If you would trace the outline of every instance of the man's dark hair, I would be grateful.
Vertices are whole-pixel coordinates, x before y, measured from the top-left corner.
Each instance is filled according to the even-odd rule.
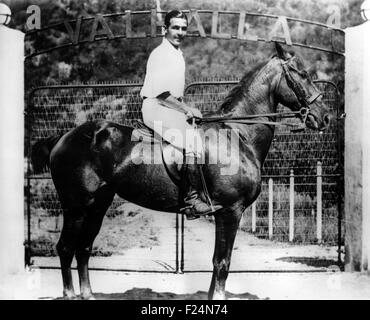
[[[180,18],[185,19],[188,24],[188,22],[187,17],[185,13],[181,11],[177,10],[172,10],[167,13],[164,20],[164,24],[167,29],[170,25],[170,22],[172,18]]]

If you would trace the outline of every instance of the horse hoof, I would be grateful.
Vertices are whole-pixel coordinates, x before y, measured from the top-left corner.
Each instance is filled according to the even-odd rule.
[[[66,300],[76,300],[79,298],[73,293],[64,293],[63,295],[63,299]]]
[[[90,294],[81,294],[81,299],[84,300],[96,300],[96,299],[92,293],[88,293]]]

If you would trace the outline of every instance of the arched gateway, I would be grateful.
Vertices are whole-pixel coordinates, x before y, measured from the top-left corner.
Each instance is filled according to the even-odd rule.
[[[359,42],[352,40],[356,37],[346,36],[346,67],[349,71],[346,76],[346,111],[347,115],[346,128],[346,174],[345,178],[346,192],[346,252],[348,269],[355,270],[367,270],[367,259],[369,250],[364,240],[369,238],[367,231],[369,227],[364,227],[370,218],[366,214],[366,192],[361,188],[366,188],[366,178],[362,186],[357,183],[360,176],[364,177],[366,165],[367,147],[362,138],[362,131],[352,129],[358,127],[359,122],[353,119],[365,119],[365,116],[351,109],[354,100],[357,99],[356,106],[364,103],[366,94],[365,89],[361,96],[357,94],[357,89],[367,87],[357,81],[365,78],[358,77],[366,68],[361,67],[367,63],[364,58],[369,52],[369,46],[366,42],[365,31],[369,29],[369,21],[360,26],[346,30],[346,33],[359,35],[363,37],[364,43],[360,51],[358,48]],[[343,31],[335,27],[302,20],[283,17],[244,12],[222,12],[202,10],[190,10],[188,14],[192,29],[191,36],[203,38],[208,37],[218,39],[236,39],[240,41],[258,41],[267,42],[277,40],[292,46],[303,47],[309,50],[317,50],[340,56],[345,55],[340,47],[340,40],[334,40],[344,36]],[[94,17],[81,17],[73,21],[64,21],[63,23],[30,32],[27,36],[35,37],[55,27],[68,35],[69,41],[52,48],[40,48],[26,54],[26,59],[31,59],[40,54],[45,54],[52,51],[96,41],[137,38],[143,38],[160,36],[157,21],[158,12],[154,10],[141,12],[128,11],[112,15],[98,15]],[[289,33],[289,23],[296,22],[316,26],[331,33],[332,42],[329,47],[313,45],[297,41]],[[37,114],[44,106],[35,104],[39,96],[44,97],[44,93],[49,94],[54,91],[54,94],[62,96],[66,91],[71,93],[73,89],[88,90],[98,87],[99,89],[116,90],[120,87],[127,89],[125,85],[116,85],[101,86],[89,85],[85,86],[81,85],[45,87],[36,88],[27,100],[31,102],[26,112],[35,112],[32,117],[45,115]],[[265,37],[253,34],[253,30],[246,30],[245,24],[249,16],[259,16],[275,21]],[[177,216],[178,232],[177,238],[179,244],[176,248],[176,266],[170,270],[184,272],[184,247],[182,219]],[[202,87],[222,87],[231,83],[198,83],[189,86],[190,100],[199,99],[199,91],[213,97],[212,89],[207,91]],[[327,91],[326,102],[334,98],[333,106],[337,116],[341,116],[343,111],[338,108],[337,92],[336,87],[328,82],[321,82],[320,87]],[[232,32],[220,32],[219,19],[222,15],[231,16],[236,22]],[[332,133],[337,138],[330,140],[326,140],[326,143],[335,143],[335,161],[340,168],[340,155],[339,128],[335,127]],[[23,221],[23,209],[18,207],[11,210],[4,208],[3,212],[18,212],[10,217],[3,214],[7,221],[13,220],[16,225]],[[27,172],[27,201],[28,218],[31,219],[31,185],[33,179],[40,179]],[[133,23],[135,16],[143,15],[148,18],[148,25],[146,30],[134,30]],[[334,238],[339,239],[338,243],[341,247],[341,201],[334,200],[338,210],[337,231]],[[123,19],[123,28],[118,32],[112,31],[109,25],[109,19],[118,17]],[[341,172],[333,170],[324,178],[329,179],[328,175],[333,175],[333,184],[341,183]],[[5,270],[19,270],[24,268],[19,266],[20,261],[19,257],[8,263],[10,267]],[[21,252],[20,241],[13,241],[14,247],[12,252]],[[11,31],[0,25],[0,32],[12,37]],[[28,234],[27,249],[29,250],[32,229],[28,223]],[[34,135],[34,128],[30,127],[30,142],[40,136]],[[13,239],[14,233],[1,232],[2,236]],[[355,165],[354,154],[361,154],[363,158],[358,158],[358,164]],[[19,107],[16,111],[20,117],[22,108],[21,102],[17,101]],[[24,89],[18,87],[17,97],[21,97]],[[318,181],[323,178],[321,174],[316,174],[314,180]],[[364,206],[359,206],[357,201],[353,201],[351,197],[356,197]],[[252,217],[251,231],[255,231],[256,227]],[[350,143],[356,138],[363,143],[356,144]],[[9,69],[9,63],[4,63],[3,71]],[[8,79],[3,78],[1,83],[7,83],[12,86]],[[2,107],[13,103],[0,101]],[[26,258],[27,263],[32,252],[27,251]],[[208,18],[211,28],[204,27]],[[22,67],[18,66],[17,71],[22,76]],[[316,234],[316,240],[322,240],[322,235]],[[0,90],[8,92],[5,86],[0,86]],[[10,57],[8,53],[7,59],[16,59],[14,54]],[[39,135],[42,130],[40,125],[36,130]],[[46,130],[53,130],[56,128],[52,125]],[[13,174],[9,169],[8,174],[14,178]],[[285,179],[292,179],[289,173]],[[17,228],[19,236],[23,231]],[[20,165],[18,165],[18,177],[20,172]],[[90,28],[90,31],[82,29],[85,27]],[[349,126],[349,121],[353,121],[353,125]],[[266,179],[266,186],[271,184]],[[14,166],[12,159],[9,165]],[[86,20],[93,23],[85,24]],[[9,200],[8,196],[2,193],[5,197]],[[321,224],[316,221],[317,227]],[[352,84],[357,86],[352,89]],[[10,255],[2,250],[5,255]],[[352,79],[348,84],[348,78]],[[362,109],[365,115],[366,109]],[[353,113],[353,117],[347,117]],[[363,64],[357,62],[362,60]],[[316,192],[320,187],[316,187]],[[13,108],[10,112],[14,112]]]

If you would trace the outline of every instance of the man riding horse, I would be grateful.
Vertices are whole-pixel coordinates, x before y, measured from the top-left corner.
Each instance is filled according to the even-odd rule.
[[[273,139],[275,126],[280,125],[275,119],[298,117],[306,127],[318,131],[324,130],[329,126],[330,115],[321,98],[321,94],[304,68],[303,62],[299,57],[285,51],[279,44],[275,43],[276,55],[245,73],[239,84],[234,87],[211,117],[201,119],[203,131],[208,133],[209,142],[202,147],[206,156],[212,156],[212,148],[219,148],[219,154],[231,153],[230,165],[236,164],[237,171],[231,175],[223,175],[221,163],[213,164],[212,160],[204,164],[204,176],[198,167],[200,150],[185,142],[176,146],[186,152],[187,184],[187,197],[185,203],[195,208],[184,211],[207,213],[213,205],[206,193],[223,208],[215,214],[215,242],[213,258],[213,274],[208,294],[210,299],[225,299],[226,282],[229,272],[235,237],[243,214],[261,192],[261,171]],[[76,257],[82,299],[94,299],[90,283],[88,264],[94,241],[100,230],[104,216],[116,195],[126,200],[148,209],[177,213],[179,205],[179,186],[169,174],[171,167],[162,162],[148,165],[152,158],[161,159],[162,149],[154,148],[153,152],[135,153],[143,140],[132,140],[134,128],[101,119],[86,122],[66,132],[40,140],[32,148],[32,161],[35,174],[40,173],[44,167],[48,166],[63,209],[63,228],[57,246],[63,282],[63,296],[68,299],[75,299],[71,265],[73,258]],[[165,128],[191,131],[195,139],[199,134],[186,120],[194,116],[201,117],[200,113],[177,100],[182,97],[184,84],[184,64],[179,46],[186,33],[187,24],[186,17],[180,12],[171,12],[166,17],[166,34],[162,44],[154,51],[149,59],[147,74],[142,92],[144,122],[155,130],[158,120]],[[225,126],[238,132],[238,139],[232,140],[232,133],[226,136],[228,144],[218,144],[218,134]],[[208,183],[208,192],[200,193],[206,197],[208,204],[200,200],[198,184]],[[276,112],[279,103],[288,108],[289,112]],[[187,131],[182,137],[190,136]],[[191,160],[197,161],[193,166]],[[142,157],[143,161],[135,161]]]
[[[194,219],[202,215],[212,213],[222,208],[222,206],[208,204],[201,199],[198,192],[199,178],[201,168],[198,163],[202,157],[203,150],[202,141],[199,131],[187,121],[196,118],[202,118],[202,114],[198,109],[187,106],[183,101],[185,81],[185,61],[180,46],[186,36],[188,24],[187,17],[182,11],[173,10],[167,13],[164,21],[165,35],[161,44],[152,51],[148,59],[145,78],[141,93],[143,99],[142,113],[144,123],[162,137],[180,150],[184,150],[185,158],[184,180],[186,196],[184,200],[185,205],[192,210],[184,210],[188,219]],[[180,131],[183,139],[171,139],[171,135],[166,135],[172,128]],[[158,124],[161,130],[156,130]]]

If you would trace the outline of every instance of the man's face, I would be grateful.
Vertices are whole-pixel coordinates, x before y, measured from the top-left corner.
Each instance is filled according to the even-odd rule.
[[[179,47],[186,35],[187,31],[187,22],[185,19],[181,18],[171,18],[169,27],[165,29],[166,31],[165,36],[168,41],[174,46],[177,48]]]

